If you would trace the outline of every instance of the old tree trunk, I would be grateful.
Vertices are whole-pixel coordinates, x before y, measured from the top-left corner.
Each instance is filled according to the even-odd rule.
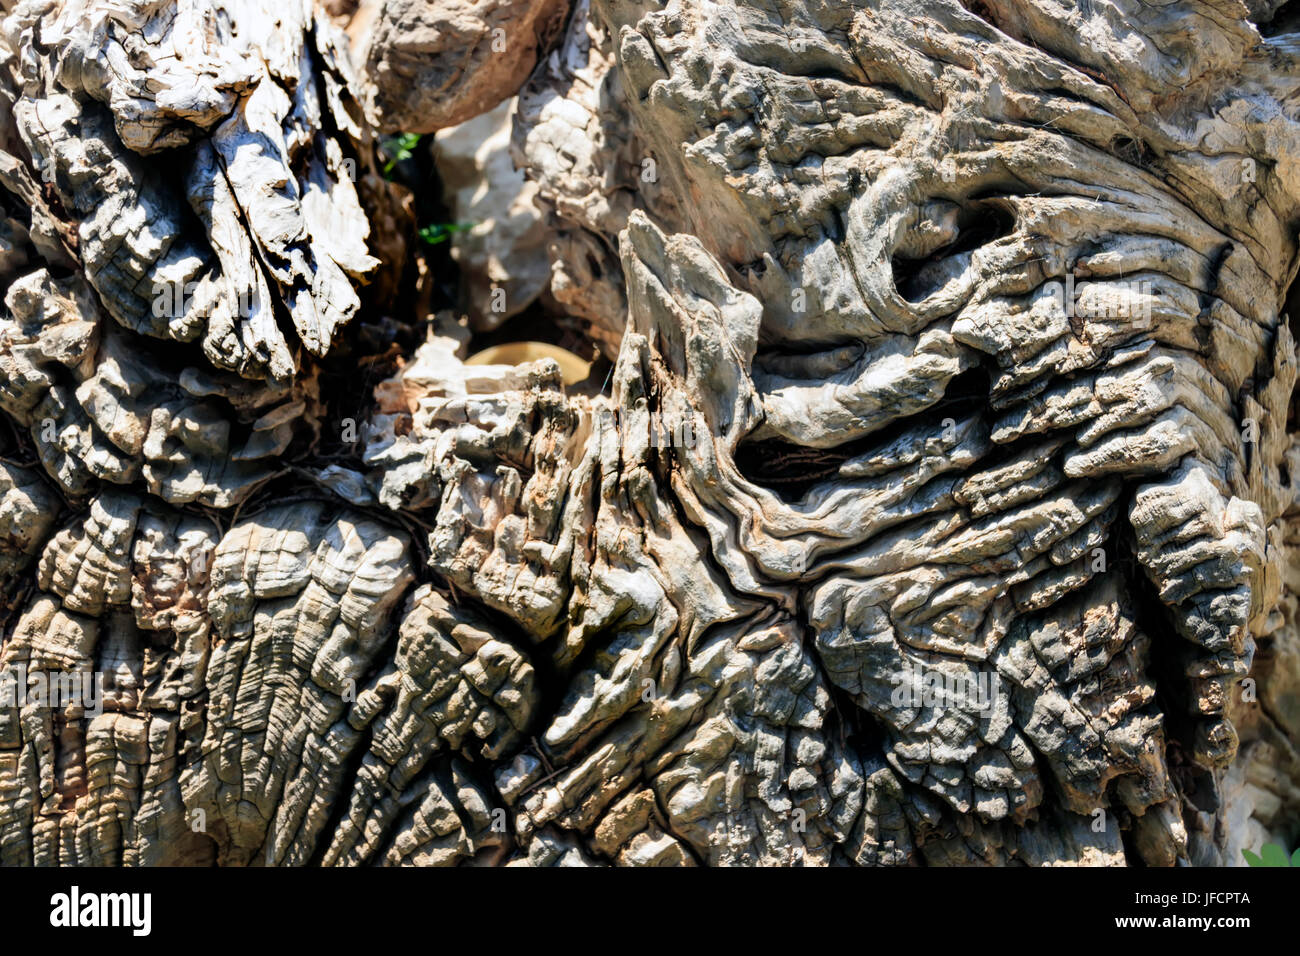
[[[1300,31],[1300,15],[1275,0],[575,0],[411,0],[315,5],[309,0],[0,0],[0,670],[0,864],[227,864],[1241,864],[1242,850],[1295,841],[1300,823],[1300,428],[1292,417],[1298,351],[1286,318],[1300,223]],[[518,364],[465,363],[468,354],[518,332],[597,357],[586,381],[548,355]],[[447,245],[417,240],[441,204],[469,222]],[[433,132],[405,157],[385,136]]]

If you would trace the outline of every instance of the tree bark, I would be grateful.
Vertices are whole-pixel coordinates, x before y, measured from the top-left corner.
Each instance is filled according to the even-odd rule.
[[[0,45],[0,667],[0,864],[293,865],[1241,865],[1243,850],[1300,837],[1300,446],[1293,414],[1298,349],[1288,319],[1300,221],[1300,32],[1288,5],[1241,1],[806,0],[403,0],[315,5],[309,0],[6,1]],[[415,236],[437,199],[385,177],[392,133],[430,133],[452,205],[486,221],[455,239],[457,264]],[[581,334],[591,376],[548,356],[507,366],[465,360],[521,317]],[[458,280],[465,322],[433,305]]]

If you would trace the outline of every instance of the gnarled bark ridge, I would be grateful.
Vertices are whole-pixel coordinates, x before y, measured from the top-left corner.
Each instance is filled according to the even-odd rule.
[[[0,687],[0,862],[10,864],[799,865],[1241,863],[1241,849],[1295,840],[1300,819],[1300,435],[1291,415],[1298,367],[1287,294],[1300,262],[1300,40],[1287,7],[1222,0],[1065,4],[1050,0],[666,0],[403,0],[320,6],[308,0],[22,0],[0,25],[0,443],[0,672],[23,677]],[[457,239],[468,324],[430,307],[450,265],[414,241],[419,197],[385,178],[378,135],[445,130],[438,143],[461,206],[510,219]],[[575,386],[552,358],[506,366],[466,362],[469,331],[492,332],[514,313],[579,328],[609,363]]]

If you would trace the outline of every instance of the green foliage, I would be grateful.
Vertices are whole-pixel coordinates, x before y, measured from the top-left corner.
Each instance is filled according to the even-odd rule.
[[[388,178],[398,163],[410,158],[421,140],[421,135],[412,133],[401,133],[396,136],[383,139],[381,145],[382,150],[389,158],[383,169],[384,175]]]
[[[1268,843],[1262,846],[1258,855],[1248,850],[1242,850],[1243,855],[1250,867],[1300,867],[1300,848],[1296,849],[1289,860],[1285,848],[1276,844]]]
[[[453,234],[472,229],[475,223],[467,222],[465,223],[435,223],[424,226],[418,230],[419,237],[427,244],[434,245],[449,240]]]

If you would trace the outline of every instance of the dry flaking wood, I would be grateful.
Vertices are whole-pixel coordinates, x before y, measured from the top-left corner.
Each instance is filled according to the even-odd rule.
[[[0,26],[0,271],[5,289],[0,324],[0,666],[64,689],[102,682],[95,697],[0,696],[0,863],[518,865],[1234,864],[1263,841],[1293,843],[1300,814],[1300,441],[1291,429],[1298,349],[1286,316],[1300,221],[1300,36],[1236,0],[1066,5],[1050,0],[856,0],[852,2],[365,2],[350,13],[299,3],[23,2]],[[496,137],[456,183],[467,202],[504,175],[496,105],[518,95],[509,147],[527,183],[503,182],[502,209],[527,192],[542,215],[494,245],[490,282],[550,259],[544,301],[586,322],[591,343],[615,361],[607,379],[567,388],[556,361],[469,366],[464,339],[442,322],[373,389],[353,374],[354,452],[315,456],[343,403],[320,384],[337,352],[356,360],[369,310],[397,308],[404,275],[433,280],[405,238],[410,198],[375,175],[374,130],[436,131],[483,115]]]

